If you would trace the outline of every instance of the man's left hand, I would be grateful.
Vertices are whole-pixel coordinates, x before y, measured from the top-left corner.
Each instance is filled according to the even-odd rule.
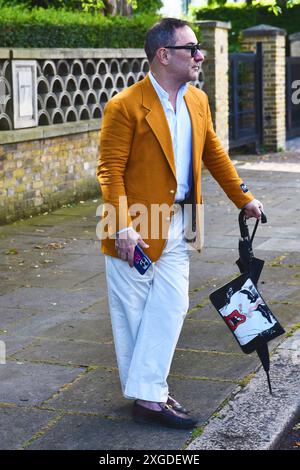
[[[246,204],[243,208],[245,211],[246,220],[247,219],[254,217],[258,219],[260,219],[261,215],[261,212],[263,212],[263,205],[259,200],[255,199],[250,202]]]

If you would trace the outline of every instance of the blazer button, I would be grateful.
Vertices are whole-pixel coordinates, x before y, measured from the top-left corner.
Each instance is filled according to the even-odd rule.
[[[171,195],[172,194],[175,194],[175,190],[171,189],[173,190],[170,190]]]

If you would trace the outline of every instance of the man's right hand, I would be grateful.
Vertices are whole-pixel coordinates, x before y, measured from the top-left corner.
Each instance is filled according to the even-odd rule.
[[[137,244],[142,248],[149,248],[149,246],[144,242],[139,234],[131,227],[129,229],[118,234],[116,240],[115,244],[118,255],[122,260],[127,261],[130,267],[134,267],[134,251]]]

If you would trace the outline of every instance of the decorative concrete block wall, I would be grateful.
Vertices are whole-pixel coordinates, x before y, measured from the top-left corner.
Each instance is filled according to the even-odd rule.
[[[4,223],[32,214],[51,209],[68,202],[99,195],[99,186],[95,174],[99,153],[99,142],[102,112],[107,101],[121,90],[144,78],[148,71],[149,67],[144,51],[139,49],[0,49],[0,223]],[[200,71],[198,80],[194,84],[200,89],[203,85],[203,73]],[[31,83],[36,83],[35,89],[28,90]]]

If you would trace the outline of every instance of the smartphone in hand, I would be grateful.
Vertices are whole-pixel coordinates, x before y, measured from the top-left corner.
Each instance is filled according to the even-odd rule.
[[[141,275],[145,274],[145,273],[149,268],[152,263],[150,259],[143,251],[140,247],[139,245],[136,245],[134,253],[134,265]]]

